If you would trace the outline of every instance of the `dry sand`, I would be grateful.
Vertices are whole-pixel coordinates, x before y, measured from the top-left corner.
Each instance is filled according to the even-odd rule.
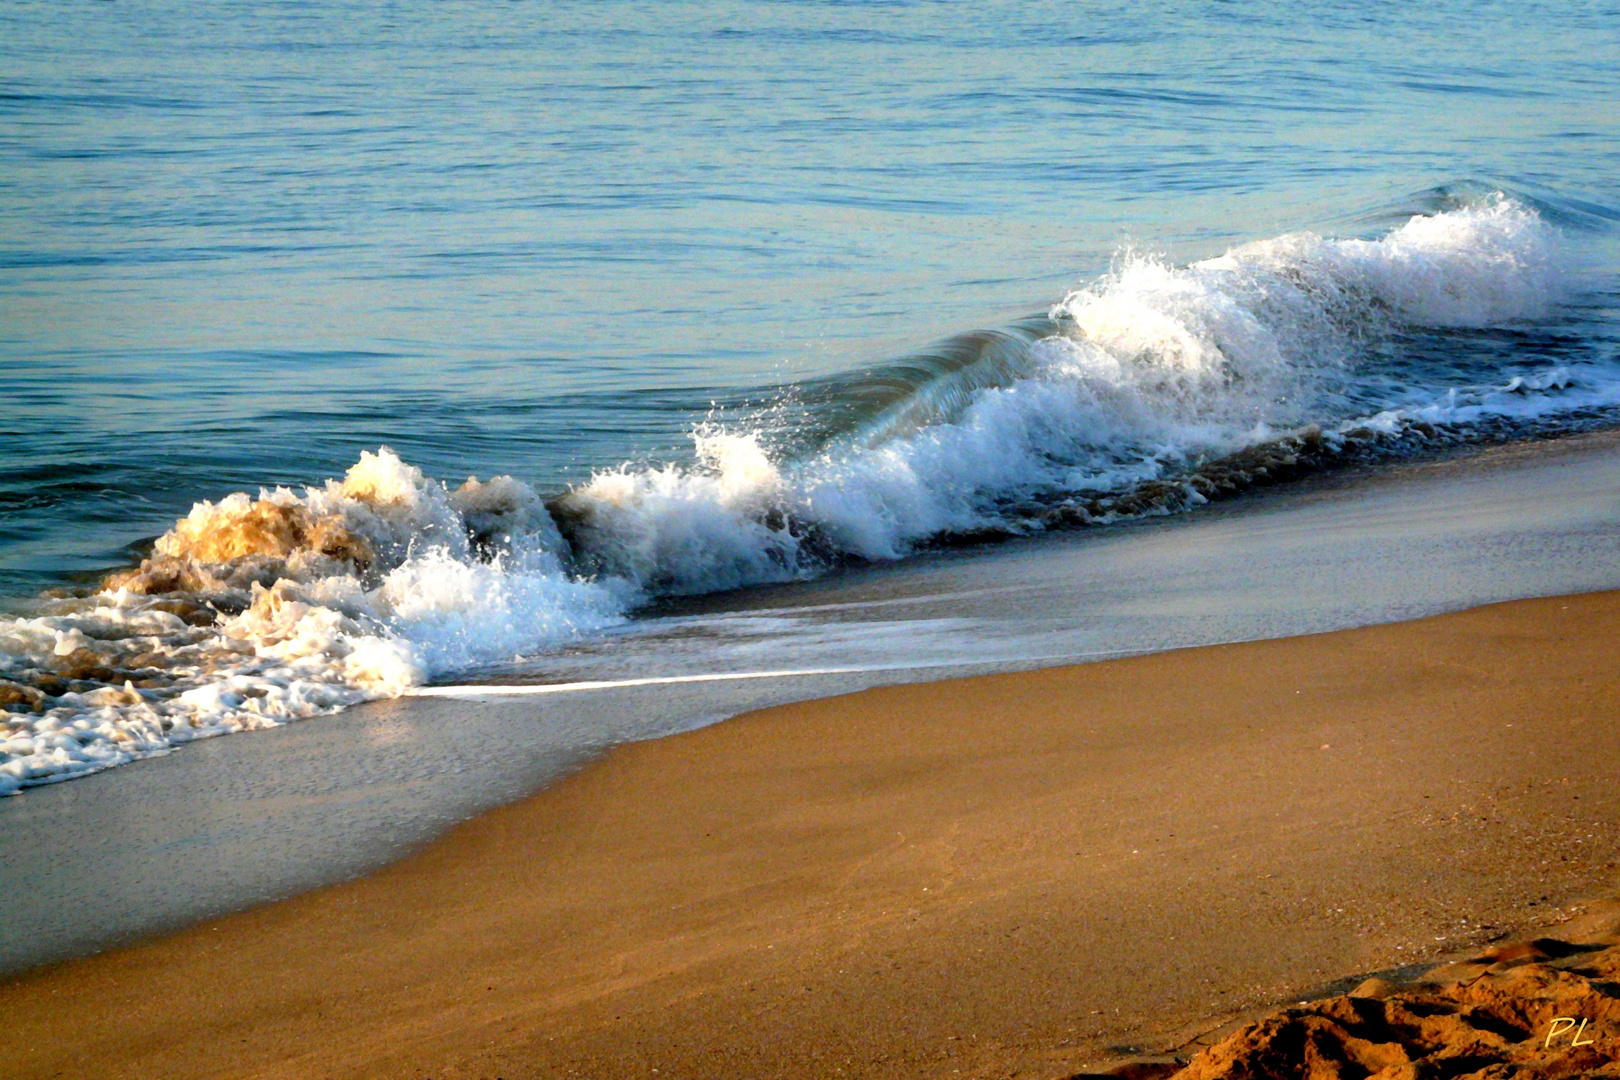
[[[1620,904],[1610,901],[1573,916],[1559,926],[1557,935],[1489,947],[1401,982],[1375,977],[1344,994],[1278,1010],[1199,1052],[1183,1070],[1173,1062],[1136,1062],[1117,1071],[1138,1080],[1174,1075],[1179,1080],[1423,1080],[1564,1080],[1577,1077],[1620,1078],[1620,928]]]
[[[1247,1011],[1326,992],[1335,980],[1454,953],[1557,915],[1576,898],[1613,890],[1620,825],[1620,593],[1510,603],[1426,620],[1311,637],[1208,648],[1031,673],[895,687],[763,711],[683,736],[622,747],[563,784],[474,820],[389,870],[143,945],[31,973],[0,986],[5,1077],[595,1077],[1068,1076],[1127,1052],[1183,1047]]]

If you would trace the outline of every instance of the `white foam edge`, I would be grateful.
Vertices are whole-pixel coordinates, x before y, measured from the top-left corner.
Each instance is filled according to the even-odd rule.
[[[883,664],[651,677],[616,680],[592,680],[561,683],[519,684],[468,684],[420,686],[406,689],[401,696],[478,700],[487,698],[532,696],[647,686],[898,671],[1030,664],[1043,665],[1135,655],[1132,650],[1102,650],[1039,656],[1026,656],[966,663],[959,661],[936,661],[898,664]]]

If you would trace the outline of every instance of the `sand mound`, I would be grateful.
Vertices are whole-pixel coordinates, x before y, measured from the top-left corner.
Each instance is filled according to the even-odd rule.
[[[1070,1080],[1110,1077],[1119,1080],[1556,1080],[1575,1077],[1620,1077],[1620,901],[1589,905],[1582,916],[1560,930],[1562,936],[1512,942],[1431,969],[1406,983],[1370,977],[1348,993],[1281,1010],[1235,1031],[1190,1059],[1168,1056],[1131,1060],[1104,1072],[1078,1074]]]
[[[1405,986],[1371,978],[1349,993],[1284,1010],[1243,1028],[1199,1053],[1183,1070],[1161,1069],[1179,1080],[1346,1080],[1364,1078],[1387,1080],[1535,1078],[1620,1077],[1620,939],[1613,909],[1586,917],[1587,932],[1514,943],[1431,970],[1415,983]]]
[[[1470,1078],[1620,1076],[1620,1037],[1613,1021],[1620,1018],[1620,988],[1601,980],[1620,972],[1620,948],[1592,957],[1588,975],[1536,963],[1489,973],[1450,988],[1401,991],[1382,997],[1360,995],[1387,993],[1387,984],[1291,1009],[1249,1026],[1201,1054],[1176,1076],[1183,1080],[1377,1077],[1381,1080],[1417,1080],[1424,1077]],[[1580,1020],[1588,1022],[1578,1036],[1583,1045],[1573,1045]]]

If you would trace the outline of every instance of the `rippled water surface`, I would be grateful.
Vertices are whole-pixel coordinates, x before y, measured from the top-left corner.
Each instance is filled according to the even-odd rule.
[[[728,3],[393,6],[20,2],[0,8],[0,599],[20,621],[0,636],[0,686],[22,783],[76,775],[196,734],[280,721],[578,641],[619,624],[656,598],[804,577],[850,561],[885,562],[930,545],[1169,511],[1321,466],[1613,424],[1620,401],[1614,262],[1620,207],[1620,13],[1611,5]],[[470,473],[518,483],[456,489]]]
[[[381,441],[436,476],[510,471],[550,490],[595,468],[682,444],[681,432],[712,400],[904,355],[935,339],[1041,310],[1101,268],[1124,239],[1187,257],[1306,225],[1366,228],[1410,210],[1412,193],[1465,180],[1513,185],[1612,210],[1620,153],[1620,21],[1611,5],[749,4],[114,4],[14,2],[0,12],[0,396],[7,402],[0,479],[6,511],[0,563],[18,588],[66,571],[121,563],[123,544],[159,533],[198,498],[337,475]]]

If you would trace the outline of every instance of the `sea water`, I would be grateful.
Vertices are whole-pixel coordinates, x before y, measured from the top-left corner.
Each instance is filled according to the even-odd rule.
[[[1376,466],[1485,442],[1551,438],[1620,421],[1615,262],[1620,148],[1620,15],[1601,5],[1395,5],[593,4],[411,6],[13,3],[0,16],[0,794],[87,774],[208,735],[282,724],[444,680],[546,675],[568,656],[604,649],[667,600],[894,565],[940,547],[1119,526],[1346,464]]]

